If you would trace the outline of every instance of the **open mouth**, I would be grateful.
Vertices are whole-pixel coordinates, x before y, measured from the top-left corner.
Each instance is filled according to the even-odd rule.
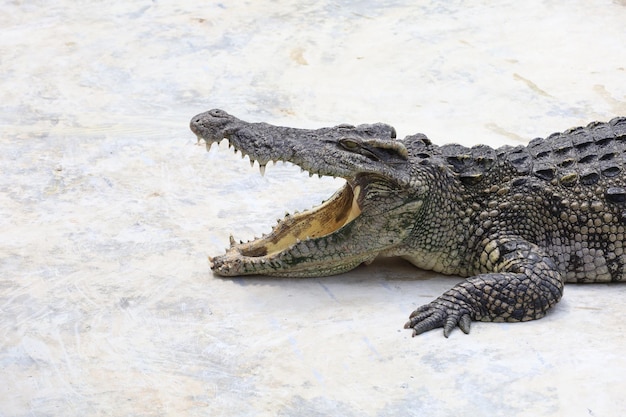
[[[288,214],[274,226],[273,230],[268,234],[262,237],[246,243],[235,244],[231,237],[231,250],[236,249],[241,256],[254,258],[259,257],[265,257],[270,258],[286,250],[303,241],[328,236],[339,230],[360,215],[361,210],[358,202],[361,190],[360,186],[349,181],[330,198],[317,207],[295,214]]]
[[[409,180],[404,170],[397,170],[407,163],[408,151],[400,141],[396,141],[393,127],[381,123],[354,126],[344,125],[313,130],[275,126],[270,124],[244,122],[218,108],[192,117],[190,128],[207,148],[224,140],[244,157],[248,156],[251,164],[258,163],[262,175],[268,162],[282,161],[291,163],[314,175],[340,177],[347,182],[327,200],[318,206],[300,213],[288,214],[274,226],[270,233],[251,241],[237,243],[231,236],[230,246],[223,255],[210,258],[211,267],[216,274],[223,276],[251,275],[322,276],[337,274],[354,268],[364,262],[369,262],[377,256],[380,244],[372,233],[366,233],[359,223],[367,204],[372,186],[378,195],[387,191],[387,185],[378,180],[378,176],[405,184]],[[362,240],[354,244],[355,237]]]
[[[237,243],[234,238],[230,236],[230,245],[224,254],[209,258],[212,270],[217,274],[223,276],[254,275],[268,275],[301,277],[331,275],[351,269],[370,259],[369,255],[345,258],[347,249],[343,244],[337,246],[338,242],[345,241],[341,231],[361,215],[365,191],[362,184],[365,180],[360,173],[355,177],[344,178],[346,182],[330,198],[319,205],[304,211],[286,215],[274,225],[270,232],[250,241]],[[252,155],[242,152],[243,155],[249,155],[252,166],[258,161],[263,176],[266,166],[255,159]],[[208,151],[213,142],[205,141]],[[242,151],[235,146],[235,153]]]

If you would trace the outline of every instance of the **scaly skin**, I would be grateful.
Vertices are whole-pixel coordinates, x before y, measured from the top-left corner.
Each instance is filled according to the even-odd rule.
[[[224,138],[238,150],[260,164],[262,173],[269,160],[289,161],[314,174],[346,178],[347,184],[317,209],[284,217],[267,236],[239,245],[232,239],[226,254],[211,259],[213,271],[218,275],[231,276],[255,274],[300,277],[322,276],[346,272],[379,256],[401,256],[421,268],[469,278],[413,312],[405,325],[416,335],[441,326],[446,337],[457,325],[467,334],[472,320],[520,322],[540,318],[561,299],[564,283],[622,281],[626,276],[625,230],[626,226],[626,174],[625,170],[626,118],[617,118],[607,123],[596,123],[531,141],[528,146],[492,148],[482,145],[469,148],[458,145],[437,146],[421,133],[397,141],[393,127],[383,124],[332,127],[314,130],[279,127],[263,123],[246,123],[218,109],[192,117],[190,128],[209,147]]]

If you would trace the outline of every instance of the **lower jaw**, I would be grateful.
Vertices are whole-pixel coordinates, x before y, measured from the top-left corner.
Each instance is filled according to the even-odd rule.
[[[329,276],[336,275],[349,271],[359,266],[362,262],[354,262],[356,263],[351,263],[334,267],[328,267],[324,268],[307,270],[295,271],[272,271],[265,274],[265,275],[279,277],[304,278],[308,278]]]
[[[245,258],[231,255],[227,254],[210,259],[212,269],[215,274],[223,276],[263,275],[267,276],[301,278],[306,278],[337,275],[351,270],[363,263],[370,263],[376,256],[376,254],[358,256],[348,260],[343,260],[339,263],[332,259],[305,262],[298,264],[286,264],[281,261],[269,259],[259,260],[261,259],[247,260]]]
[[[353,269],[362,263],[370,261],[377,255],[360,254],[352,257],[340,252],[334,255],[318,252],[319,258],[315,259],[315,253],[320,250],[316,240],[324,240],[355,219],[362,213],[358,202],[361,192],[360,185],[348,182],[328,200],[317,207],[307,211],[287,216],[275,226],[270,234],[249,242],[236,244],[231,237],[231,246],[224,255],[210,259],[213,271],[218,275],[227,276],[250,275],[262,275],[288,277],[315,277],[339,274]],[[327,250],[327,243],[321,246]]]

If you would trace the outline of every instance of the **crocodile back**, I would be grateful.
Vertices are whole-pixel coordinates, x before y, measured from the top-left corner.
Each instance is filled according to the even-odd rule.
[[[478,145],[470,148],[456,144],[443,145],[436,150],[431,148],[431,152],[440,153],[447,165],[458,175],[461,182],[467,186],[484,186],[490,183],[505,181],[512,177],[531,176],[555,186],[573,187],[577,185],[592,186],[601,182],[626,184],[626,117],[617,117],[606,123],[594,122],[584,127],[573,128],[564,132],[554,133],[547,137],[534,139],[526,146],[505,146],[495,149],[485,145]]]
[[[585,186],[592,186],[600,182],[604,179],[613,182],[612,178],[623,183],[626,146],[626,118],[620,117],[605,123],[594,122],[584,127],[573,128],[561,133],[555,133],[544,139],[538,138],[531,141],[527,147],[521,149],[517,148],[506,153],[506,159],[519,174],[531,174],[554,185],[559,184],[566,187],[572,187],[578,184]]]
[[[582,282],[615,281],[626,280],[626,118],[620,117],[605,123],[598,122],[533,140],[526,146],[505,146],[495,149],[482,145],[469,148],[459,145],[429,146],[431,157],[453,171],[464,189],[459,198],[466,207],[467,225],[467,245],[470,249],[494,233],[515,235],[542,247],[556,262],[566,281]]]

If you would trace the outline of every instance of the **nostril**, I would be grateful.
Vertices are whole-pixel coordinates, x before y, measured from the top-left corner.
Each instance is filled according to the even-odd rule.
[[[191,119],[189,127],[195,133],[197,133],[201,125],[200,120],[201,122],[201,118],[197,117],[195,117]]]
[[[213,109],[208,111],[208,114],[212,116],[213,117],[223,119],[227,119],[231,117],[228,113],[223,110],[219,109]]]

